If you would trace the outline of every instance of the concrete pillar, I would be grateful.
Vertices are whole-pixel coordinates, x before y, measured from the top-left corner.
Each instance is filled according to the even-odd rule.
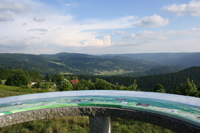
[[[111,128],[110,117],[102,117],[103,121],[102,120],[103,128],[103,133],[111,133]]]
[[[90,133],[111,133],[110,118],[111,117],[89,117],[90,131]]]

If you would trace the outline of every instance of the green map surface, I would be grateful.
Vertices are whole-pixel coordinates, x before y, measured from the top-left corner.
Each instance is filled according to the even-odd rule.
[[[68,107],[79,106],[92,106],[105,107],[120,108],[127,109],[144,111],[148,112],[155,113],[167,116],[181,120],[200,126],[200,108],[197,106],[192,106],[185,104],[163,100],[154,99],[146,98],[142,98],[126,96],[105,96],[99,95],[101,96],[63,96],[59,97],[43,98],[31,100],[24,100],[22,101],[12,102],[0,104],[0,117],[4,115],[20,112],[48,108],[65,107],[70,106]]]

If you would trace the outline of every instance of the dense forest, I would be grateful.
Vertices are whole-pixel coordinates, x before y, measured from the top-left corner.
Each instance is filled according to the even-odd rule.
[[[129,86],[133,84],[135,79],[136,79],[137,83],[139,89],[143,91],[153,91],[156,84],[162,84],[165,88],[167,92],[170,92],[170,90],[174,89],[175,86],[182,83],[182,84],[186,82],[187,78],[188,78],[194,81],[195,84],[199,86],[200,84],[200,67],[190,67],[192,68],[185,69],[175,73],[162,74],[156,75],[144,76],[138,77],[120,76],[99,76],[81,75],[76,75],[80,80],[83,79],[87,80],[91,79],[94,82],[96,78],[98,78],[106,80],[106,81],[111,83],[114,84],[118,83],[120,85]]]
[[[186,67],[180,67],[177,65],[166,65],[148,60],[135,59],[131,57],[128,57],[120,55],[113,56],[99,55],[92,55],[72,53],[60,53],[52,55],[44,55],[22,54],[14,54],[0,53],[0,68],[20,68],[24,70],[33,71],[39,71],[43,76],[47,73],[52,74],[62,73],[69,74],[74,74],[97,75],[104,75],[111,76],[109,75],[132,76],[139,76],[159,74],[176,72],[181,70]]]
[[[132,90],[149,91],[154,92],[155,90],[156,85],[160,84],[160,85],[164,87],[165,91],[168,93],[173,93],[173,91],[176,87],[186,83],[186,81],[188,85],[190,81],[195,84],[196,88],[200,89],[200,67],[192,67],[175,73],[163,74],[148,76],[135,77],[115,76],[102,76],[80,75],[65,75],[61,74],[51,75],[46,74],[46,76],[42,76],[39,72],[33,71],[24,71],[20,69],[5,69],[1,68],[0,71],[0,79],[5,80],[6,80],[5,84],[13,86],[16,86],[25,85],[25,83],[18,83],[19,79],[22,77],[27,81],[26,83],[33,81],[38,82],[38,83],[31,87],[34,88],[44,88],[48,89],[50,85],[49,84],[48,82],[51,82],[51,84],[56,83],[57,85],[57,90],[63,91],[70,90],[105,90]],[[80,81],[77,85],[73,87],[70,83],[69,81],[73,79],[77,79]],[[42,86],[41,81],[43,79],[49,81],[44,84]],[[13,80],[12,82],[9,80]]]
[[[199,52],[193,53],[186,53],[182,52],[184,53],[147,53],[129,54],[117,54],[111,55],[113,54],[106,55],[109,56],[119,56],[126,57],[134,59],[143,60],[149,61],[157,63],[164,65],[176,66],[185,67],[200,66],[200,54]]]

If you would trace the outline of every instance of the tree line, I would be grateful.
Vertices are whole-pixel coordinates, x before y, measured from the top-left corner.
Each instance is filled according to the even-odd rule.
[[[166,91],[166,92],[170,93],[172,89],[181,83],[182,84],[184,84],[187,78],[188,78],[194,81],[196,85],[200,87],[200,67],[192,67],[175,73],[162,74],[156,75],[152,75],[136,77],[124,76],[101,76],[83,75],[75,75],[80,79],[90,80],[89,79],[94,82],[96,78],[98,78],[106,80],[106,81],[111,83],[114,84],[118,83],[119,85],[128,86],[132,85],[133,82],[136,78],[138,87],[140,90],[147,91],[154,91],[154,87],[158,84],[162,84],[165,87]],[[68,76],[70,76],[69,74]]]
[[[173,78],[172,74],[167,74],[166,73],[164,77],[159,77],[163,75],[158,75],[153,77],[151,76],[147,76],[135,78],[136,77],[120,77],[118,76],[108,77],[81,75],[65,75],[61,74],[51,75],[47,74],[45,75],[47,76],[43,77],[38,73],[40,72],[30,71],[24,71],[21,69],[0,69],[1,79],[4,79],[1,77],[7,77],[5,84],[7,85],[14,86],[26,86],[30,81],[34,81],[38,82],[31,87],[34,88],[39,88],[48,89],[51,82],[56,84],[56,90],[58,91],[79,90],[122,90],[143,91],[159,92],[164,93],[171,93],[184,95],[200,97],[200,87],[197,86],[194,81],[189,79],[187,77],[172,88],[172,89],[168,90],[167,91],[166,86],[163,85],[161,81],[166,81],[167,84],[169,80],[169,79],[165,78],[167,77],[166,75],[170,76],[171,76],[172,80]],[[72,85],[69,81],[74,79],[79,79],[79,81],[81,81],[74,85]],[[46,81],[45,83],[41,83],[41,79],[45,79]],[[128,85],[125,85],[120,82],[128,82]],[[182,78],[177,78],[177,80],[173,80],[177,82]],[[154,80],[158,80],[153,84]],[[139,86],[143,83],[143,87]],[[185,73],[189,70],[185,71],[182,72]],[[196,73],[198,72],[194,71],[192,71]],[[156,79],[156,78],[160,78],[161,79]]]

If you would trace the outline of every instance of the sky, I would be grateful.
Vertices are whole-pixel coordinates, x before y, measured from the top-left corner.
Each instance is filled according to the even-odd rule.
[[[38,54],[54,54],[62,52],[75,53],[98,54],[111,54],[134,53],[159,53],[168,52],[172,53],[181,52],[200,52],[200,0],[133,0],[51,0],[0,0],[0,53],[15,53]]]

